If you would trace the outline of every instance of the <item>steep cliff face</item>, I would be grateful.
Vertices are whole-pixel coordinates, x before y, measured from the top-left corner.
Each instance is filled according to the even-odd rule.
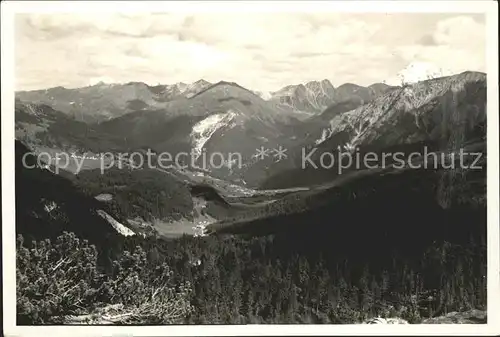
[[[290,108],[294,110],[308,112],[312,113],[324,110],[334,101],[334,87],[327,79],[322,81],[312,81],[305,84],[293,85],[288,86],[276,92],[272,93],[272,100],[276,101],[282,106]]]
[[[429,80],[408,85],[402,88],[395,90],[353,110],[336,116],[330,120],[329,127],[323,130],[322,135],[327,135],[317,143],[323,144],[334,135],[344,133],[348,136],[345,144],[335,144],[343,146],[357,147],[369,144],[379,143],[389,145],[401,144],[422,141],[439,141],[444,142],[451,146],[458,144],[484,127],[486,119],[486,74],[474,72],[465,72],[458,75]]]
[[[368,102],[376,97],[385,93],[394,87],[382,83],[378,83],[365,87],[349,83],[344,84],[336,88],[332,85],[330,81],[325,79],[321,81],[312,81],[305,84],[293,85],[289,85],[278,91],[271,93],[271,101],[275,102],[281,107],[312,114],[317,114],[322,112],[332,105],[347,101],[358,101],[360,105]]]

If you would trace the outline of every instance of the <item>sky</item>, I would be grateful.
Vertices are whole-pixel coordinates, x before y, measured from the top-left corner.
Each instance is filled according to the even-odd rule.
[[[397,84],[399,73],[412,64],[455,73],[467,70],[486,72],[486,31],[484,15],[456,13],[445,14],[425,13],[254,13],[230,12],[212,13],[46,13],[15,14],[15,68],[16,90],[30,90],[61,86],[71,88],[92,85],[100,81],[107,83],[145,82],[151,85],[182,82],[189,83],[202,79],[213,82],[222,80],[233,81],[252,90],[275,91],[287,85],[329,79],[335,87],[347,82],[364,85],[385,81],[390,84]]]

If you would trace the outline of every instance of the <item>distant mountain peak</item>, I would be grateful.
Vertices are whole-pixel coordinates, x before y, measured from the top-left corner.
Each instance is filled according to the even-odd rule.
[[[200,91],[189,97],[187,98],[193,98],[202,94],[206,92],[222,86],[226,86],[237,88],[241,90],[247,91],[253,95],[258,96],[260,99],[260,95],[242,86],[235,82],[225,81],[226,80],[222,80],[216,83],[212,84],[208,82],[205,83],[211,84]]]
[[[379,87],[386,87],[384,88],[392,87],[386,83],[376,82],[378,83],[374,83],[368,86],[368,88]]]
[[[129,82],[125,85],[147,85],[143,82],[137,81],[132,81],[130,82]],[[97,83],[96,86],[103,85],[107,85],[107,84],[101,81],[102,82]]]
[[[339,86],[337,89],[345,88],[348,89],[355,89],[363,87],[361,86],[353,83],[347,82],[349,83],[345,83]]]
[[[214,84],[214,86],[217,85],[223,85],[227,84],[225,85],[239,86],[236,82],[232,82],[223,80],[220,81]]]
[[[199,80],[194,82],[190,85],[204,86],[207,85],[211,85],[212,83],[208,81],[205,80],[205,79],[201,79]]]
[[[176,86],[179,88],[180,92],[184,94],[185,97],[189,98],[193,97],[198,94],[210,87],[213,84],[203,79],[201,79],[197,81],[187,85],[183,84],[184,85]]]
[[[327,79],[324,79],[320,81],[315,80],[307,82],[305,85],[306,87],[323,86],[331,86],[333,87],[332,83]]]

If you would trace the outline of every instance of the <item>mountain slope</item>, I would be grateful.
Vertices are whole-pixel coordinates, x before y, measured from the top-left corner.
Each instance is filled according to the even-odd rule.
[[[71,231],[95,244],[102,245],[123,235],[134,235],[127,226],[121,224],[113,212],[108,209],[107,205],[79,191],[71,181],[53,173],[49,169],[37,166],[35,158],[26,154],[31,151],[20,142],[16,141],[15,163],[16,195],[16,233],[21,234],[27,238],[53,238],[59,235],[64,231]],[[24,159],[27,166],[22,165]]]
[[[32,150],[16,140],[16,231],[28,238],[53,238],[65,231],[71,231],[100,246],[123,236],[153,236],[176,237],[186,234],[197,234],[196,225],[213,222],[231,212],[230,207],[218,193],[226,191],[188,179],[184,180],[170,172],[147,168],[132,170],[128,167],[112,167],[103,172],[99,169],[90,169],[84,170],[75,175],[43,162],[39,167]]]
[[[62,112],[77,120],[89,123],[105,121],[125,114],[134,111],[146,109],[155,109],[164,107],[165,103],[172,100],[191,96],[211,85],[208,81],[201,80],[191,84],[180,83],[171,85],[162,85],[150,86],[141,82],[132,82],[124,84],[106,84],[101,82],[93,86],[71,89],[60,87],[50,88],[45,90],[23,91],[16,92],[16,98],[30,103],[50,105],[54,109]]]
[[[16,93],[16,97],[27,102],[45,104],[49,105],[56,110],[59,110],[76,119],[85,122],[95,122],[105,120],[122,115],[130,111],[129,104],[140,102],[146,106],[155,106],[158,104],[154,98],[154,96],[146,84],[142,83],[114,84],[108,84],[100,83],[95,85],[81,88],[69,89],[62,87],[51,88],[46,90],[22,91]]]
[[[346,132],[350,134],[349,146],[360,146],[377,142],[390,144],[394,142],[403,143],[409,143],[421,140],[447,140],[452,141],[454,136],[473,136],[468,133],[473,131],[485,122],[486,114],[486,75],[481,73],[466,72],[458,75],[419,82],[391,92],[370,103],[348,113],[336,117],[330,121],[330,130],[332,135]]]
[[[107,134],[100,133],[95,125],[85,123],[75,120],[63,112],[55,110],[50,105],[29,103],[16,100],[15,109],[15,134],[17,139],[35,149],[40,147],[58,149],[71,152],[101,152],[114,151],[118,150],[117,145]]]
[[[169,223],[183,219],[187,221],[193,221],[193,201],[188,187],[182,182],[163,172],[150,169],[133,170],[122,168],[113,167],[101,173],[99,169],[83,171],[76,175],[73,181],[80,190],[90,197],[105,200],[106,204],[113,213],[117,214],[129,224],[136,232],[143,232],[149,235],[156,235],[154,225],[157,222]],[[186,226],[183,232],[189,232],[192,226]],[[183,228],[178,228],[181,233]]]
[[[272,233],[279,233],[289,239],[304,240],[308,237],[323,241],[332,247],[353,245],[352,249],[363,247],[362,252],[372,249],[382,249],[385,242],[392,247],[399,245],[403,248],[412,245],[428,244],[435,240],[450,240],[461,242],[469,240],[471,235],[477,238],[486,234],[486,155],[477,163],[480,169],[447,169],[441,164],[435,169],[396,169],[391,167],[383,169],[374,169],[349,173],[331,184],[292,193],[282,198],[229,220],[209,226],[209,230],[221,233],[244,233],[254,235],[266,235]],[[474,150],[486,154],[486,144],[482,143],[477,145]],[[469,158],[464,162],[470,165],[473,159]],[[306,242],[293,241],[306,247]]]
[[[339,112],[326,111],[327,128],[320,128],[313,132],[306,141],[289,151],[290,157],[286,167],[275,167],[274,172],[282,172],[271,176],[262,186],[266,188],[275,188],[290,187],[290,180],[299,186],[315,184],[333,180],[338,174],[340,152],[347,152],[354,156],[359,153],[361,159],[370,151],[379,159],[385,153],[401,152],[407,155],[415,151],[422,154],[426,146],[429,151],[438,150],[457,150],[466,143],[484,140],[486,123],[486,75],[482,73],[466,72],[457,75],[419,82],[397,89],[377,98],[369,103],[347,111],[352,106],[340,107]],[[336,160],[334,166],[324,169],[325,165],[320,165],[325,153]],[[314,164],[303,168],[302,159],[308,156]],[[348,168],[344,168],[343,173],[356,168],[353,164]],[[359,169],[365,165],[362,160]]]
[[[241,158],[241,164],[251,164],[253,154],[263,141],[271,143],[283,135],[288,124],[295,123],[294,115],[291,111],[275,110],[274,106],[251,91],[231,82],[219,82],[208,87],[189,98],[178,99],[167,103],[163,109],[137,111],[109,121],[101,123],[96,127],[98,131],[118,141],[125,148],[134,148],[149,147],[158,152],[167,152],[174,157],[183,151],[189,155],[184,157],[186,164],[198,166],[217,177],[233,180],[239,179],[239,165],[231,166],[229,155],[237,152]],[[213,165],[207,161],[215,153],[222,154],[225,163]],[[206,157],[198,158],[201,153],[206,153]]]

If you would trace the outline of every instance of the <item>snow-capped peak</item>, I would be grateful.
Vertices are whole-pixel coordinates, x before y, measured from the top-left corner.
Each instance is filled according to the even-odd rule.
[[[191,134],[192,141],[194,150],[196,155],[199,156],[203,148],[206,143],[216,131],[223,127],[226,127],[230,125],[232,120],[236,116],[236,112],[230,110],[226,113],[213,114],[200,121],[194,125]]]
[[[426,62],[412,62],[403,69],[396,74],[396,76],[386,81],[387,84],[392,85],[398,85],[412,83],[445,76],[449,76],[454,73],[450,70],[441,68],[434,64]]]

